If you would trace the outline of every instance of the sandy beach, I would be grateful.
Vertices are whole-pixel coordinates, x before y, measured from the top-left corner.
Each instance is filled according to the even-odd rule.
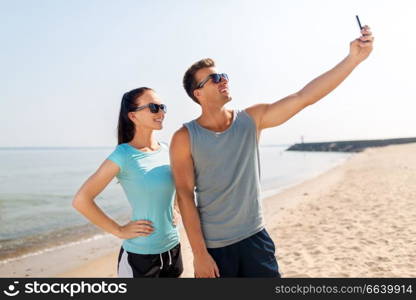
[[[263,206],[267,228],[276,245],[276,253],[282,277],[416,277],[416,143],[368,149],[351,157],[344,163],[317,177],[285,190],[277,195],[264,199]],[[0,277],[116,277],[116,263],[120,241],[113,237],[106,236],[33,256],[11,261],[0,266]],[[181,233],[182,252],[185,270],[182,277],[193,277],[192,254],[185,232],[182,228]]]
[[[277,246],[277,254],[284,277],[416,277],[416,144],[390,146],[381,148],[372,148],[351,158],[347,163],[300,186],[276,197],[275,202],[290,197],[300,200],[299,205],[287,211],[277,219],[271,211],[275,206],[268,201],[266,211],[269,217],[268,228]]]

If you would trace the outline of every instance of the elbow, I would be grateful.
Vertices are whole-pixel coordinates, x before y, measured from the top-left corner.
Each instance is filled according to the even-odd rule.
[[[78,211],[80,211],[80,201],[78,195],[78,194],[73,198],[72,203],[72,207]]]
[[[303,109],[315,103],[316,101],[314,96],[310,95],[309,95],[305,93],[301,90],[295,94],[296,99],[298,99],[302,108]]]
[[[75,196],[72,201],[72,207],[79,212],[81,212],[82,213],[85,209],[85,205],[86,207],[88,197],[78,192]]]
[[[193,192],[183,192],[177,194],[177,203],[180,211],[186,210],[190,206],[195,206],[195,201]]]

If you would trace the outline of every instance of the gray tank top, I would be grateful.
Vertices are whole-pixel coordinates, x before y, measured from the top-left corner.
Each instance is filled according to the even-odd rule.
[[[201,224],[207,248],[217,248],[233,244],[261,231],[264,227],[260,197],[260,167],[256,128],[254,121],[244,110],[234,110],[232,124],[225,132],[216,133],[200,126],[195,120],[184,124],[188,130],[190,138],[191,150],[194,163],[197,206],[200,214]]]

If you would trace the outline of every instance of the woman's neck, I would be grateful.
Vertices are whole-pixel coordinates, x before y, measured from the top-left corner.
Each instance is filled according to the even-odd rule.
[[[148,151],[154,151],[158,149],[160,147],[156,139],[153,134],[153,130],[145,129],[141,129],[137,128],[133,139],[128,143],[132,146],[140,150],[145,152]]]

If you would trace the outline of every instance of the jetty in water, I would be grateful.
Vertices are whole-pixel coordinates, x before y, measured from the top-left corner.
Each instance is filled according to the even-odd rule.
[[[324,142],[318,143],[301,143],[295,144],[289,147],[286,151],[313,151],[336,152],[360,152],[367,148],[372,147],[379,147],[398,144],[416,143],[416,138],[399,138],[395,139],[369,140],[343,141]]]

